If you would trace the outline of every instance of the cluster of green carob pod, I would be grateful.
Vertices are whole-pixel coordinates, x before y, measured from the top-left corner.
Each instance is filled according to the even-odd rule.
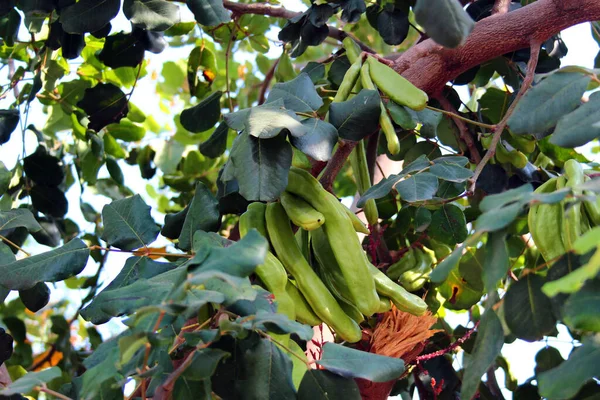
[[[273,252],[268,253],[264,263],[256,268],[256,275],[275,298],[279,311],[294,320],[314,326],[323,322],[330,326],[341,339],[350,342],[358,342],[362,336],[359,324],[367,316],[388,311],[392,303],[399,309],[419,316],[426,312],[428,306],[421,298],[410,293],[392,280],[370,263],[355,232],[369,232],[362,222],[333,195],[325,190],[309,172],[292,167],[289,174],[288,185],[279,202],[267,204],[256,202],[249,205],[247,210],[240,218],[239,226],[241,237],[253,228],[270,240]],[[295,235],[291,222],[300,228]]]
[[[593,227],[600,225],[600,197],[589,200],[585,199],[581,201],[575,197],[592,194],[577,191],[577,187],[590,179],[584,172],[582,166],[575,160],[571,159],[564,163],[564,174],[549,180],[536,189],[534,193],[549,193],[566,188],[571,188],[575,196],[567,198],[559,203],[549,204],[537,204],[530,207],[528,218],[529,230],[538,250],[546,262],[552,262],[565,253],[573,249],[573,245],[577,238]]]
[[[417,111],[425,108],[428,100],[427,94],[419,89],[388,66],[371,56],[367,56],[364,60],[360,47],[349,36],[342,41],[348,59],[352,64],[346,72],[335,96],[332,102],[342,102],[348,100],[362,89],[378,90],[387,96],[389,100]],[[365,146],[363,141],[359,141],[350,157],[351,164],[357,184],[359,194],[363,194],[371,185],[370,178],[367,167]],[[381,130],[386,138],[389,152],[393,155],[400,153],[400,143],[391,119],[384,103],[381,100],[379,123]],[[364,211],[368,222],[372,225],[377,224],[378,214],[374,200],[368,200],[364,206]]]

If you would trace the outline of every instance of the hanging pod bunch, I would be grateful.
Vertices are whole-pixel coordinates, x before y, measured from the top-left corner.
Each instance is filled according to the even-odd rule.
[[[566,188],[571,189],[574,196],[568,197],[560,202],[552,204],[535,204],[530,207],[528,215],[528,226],[535,245],[546,262],[551,262],[572,249],[577,238],[594,226],[600,226],[600,197],[592,198],[592,193],[580,192],[577,188],[590,178],[585,175],[582,167],[576,160],[570,159],[565,162],[563,175],[550,179],[536,189],[534,193],[550,193]],[[583,200],[576,198],[583,195],[589,196]]]
[[[410,247],[406,253],[396,262],[389,267],[387,271],[387,276],[391,279],[396,280],[402,286],[409,291],[415,291],[421,289],[429,279],[429,276],[436,261],[435,252],[426,248],[416,248]]]

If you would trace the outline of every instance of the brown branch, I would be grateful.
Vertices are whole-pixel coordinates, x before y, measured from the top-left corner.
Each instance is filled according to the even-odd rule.
[[[340,140],[338,144],[338,148],[328,163],[320,180],[321,183],[326,190],[330,192],[332,191],[333,182],[345,163],[347,159],[357,143],[353,141]]]
[[[265,95],[268,88],[272,79],[273,79],[275,70],[281,58],[277,58],[267,73],[265,77],[265,79],[261,85],[259,94],[258,99],[258,105],[264,104],[265,100]]]
[[[288,19],[295,17],[302,14],[301,12],[296,12],[288,10],[282,7],[275,7],[266,3],[246,4],[223,0],[223,6],[235,15],[250,14],[255,14]],[[375,51],[365,44],[361,42],[351,35],[344,31],[328,25],[329,31],[328,36],[337,40],[340,41],[349,36],[353,38],[363,51],[371,53],[375,53]]]
[[[567,2],[550,0],[539,0],[531,4],[509,13],[493,15],[478,22],[464,45],[454,49],[446,49],[429,39],[409,49],[397,58],[394,69],[417,86],[431,95],[438,93],[446,83],[468,70],[487,61],[505,54],[527,47],[534,41],[542,43],[553,35],[571,26],[584,22],[600,20],[600,0],[571,0]]]
[[[496,0],[496,1],[492,10],[492,15],[499,14],[504,14],[508,12],[509,12],[510,4],[511,4],[511,0]]]
[[[443,95],[440,95],[436,97],[442,107],[447,111],[453,114],[450,118],[452,119],[457,126],[459,130],[459,137],[462,142],[466,145],[470,155],[471,160],[475,163],[479,163],[481,160],[481,155],[480,155],[474,140],[465,122],[461,119],[456,117],[455,115],[459,115],[457,111],[449,100]]]
[[[503,118],[496,126],[490,147],[475,169],[473,177],[470,180],[471,184],[470,191],[474,192],[477,180],[483,169],[493,156],[502,134],[507,124],[508,120],[515,108],[517,104],[532,83],[535,75],[535,71],[539,56],[541,43],[536,41],[532,41],[531,46],[531,55],[527,67],[527,72],[517,96],[511,104]]]

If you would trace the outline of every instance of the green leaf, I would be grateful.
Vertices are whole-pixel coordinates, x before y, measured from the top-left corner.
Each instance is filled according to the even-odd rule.
[[[516,106],[508,121],[508,126],[514,134],[527,134],[542,133],[553,127],[563,115],[571,112],[580,104],[581,98],[591,80],[590,76],[575,72],[563,72],[559,70],[546,78],[534,87],[530,88]]]
[[[291,379],[292,369],[292,362],[273,342],[267,339],[260,339],[249,345],[245,341],[241,342],[241,347],[243,352],[242,375],[240,378],[244,383],[244,389],[241,393],[243,399],[253,399],[260,398],[285,400],[295,398],[295,389]]]
[[[578,254],[582,255],[587,253],[596,248],[600,245],[600,226],[596,226],[583,234],[583,235],[577,238],[573,245],[573,250]]]
[[[186,251],[191,249],[193,241],[194,233],[199,230],[208,231],[216,231],[220,225],[220,220],[219,205],[218,201],[206,186],[202,182],[198,182],[193,199],[190,204],[189,210],[186,215],[185,220],[179,238],[178,247]]]
[[[543,372],[554,368],[560,365],[564,360],[560,352],[556,348],[552,347],[547,347],[542,349],[536,354],[535,359],[536,364],[534,372],[536,376]]]
[[[278,135],[284,130],[288,130],[293,137],[300,137],[306,134],[307,130],[299,120],[295,113],[287,110],[259,107],[251,108],[244,125],[246,133],[254,137],[261,139],[269,139]]]
[[[492,309],[488,309],[483,315],[480,321],[478,332],[472,353],[466,360],[465,365],[465,370],[462,382],[461,394],[461,398],[470,399],[475,395],[478,389],[482,376],[492,364],[500,353],[504,342],[504,335],[501,322],[496,314]]]
[[[579,268],[558,279],[545,283],[542,289],[544,294],[550,297],[556,296],[559,293],[573,293],[577,291],[582,287],[586,280],[596,277],[600,271],[600,249],[599,247],[587,263]]]
[[[386,103],[386,107],[389,112],[391,117],[395,123],[404,129],[408,130],[416,128],[417,123],[409,112],[408,109],[403,106],[401,106],[391,100]]]
[[[326,342],[323,347],[323,351],[321,359],[317,363],[330,371],[343,377],[352,378],[360,378],[369,380],[373,382],[386,382],[400,377],[405,370],[403,359],[388,357],[354,349],[337,344]]]
[[[6,230],[19,227],[24,227],[30,232],[36,232],[41,230],[41,227],[34,217],[32,213],[28,209],[24,208],[19,208],[6,211],[0,211],[0,231]]]
[[[117,123],[128,114],[128,101],[124,94],[120,88],[110,83],[100,83],[92,88],[85,89],[84,97],[76,105],[81,108],[88,114],[89,118],[88,128],[97,131],[112,123]],[[74,4],[72,7],[81,4],[90,2],[86,0]],[[119,138],[114,132],[110,133]]]
[[[305,372],[298,391],[298,400],[360,400],[361,396],[356,382],[350,378],[345,378],[325,370],[318,370],[312,369]]]
[[[331,103],[329,111],[329,121],[338,131],[340,138],[347,140],[358,141],[369,135],[375,131],[379,124],[380,108],[380,97],[378,91],[362,89],[355,97],[347,101],[336,103]]]
[[[217,127],[211,135],[209,139],[199,145],[199,149],[201,153],[207,157],[212,158],[217,158],[225,152],[227,145],[227,140],[229,132],[229,129],[226,123],[222,122]]]
[[[247,201],[275,201],[287,185],[288,173],[292,160],[292,147],[286,140],[283,134],[271,139],[257,139],[244,132],[236,138],[231,150],[231,160],[233,164],[235,177],[239,184],[239,192]]]
[[[39,282],[55,282],[64,280],[81,272],[86,265],[89,255],[89,250],[87,245],[79,239],[74,239],[64,245],[51,251],[15,261],[9,264],[0,266],[0,285],[13,290],[30,289]]]
[[[510,104],[511,93],[492,87],[486,89],[485,93],[478,101],[483,115],[493,124],[499,123]]]
[[[395,188],[398,192],[402,200],[409,202],[423,201],[432,199],[438,188],[438,179],[432,174],[427,172],[423,172],[405,179],[396,184]]]
[[[318,110],[323,104],[323,99],[319,96],[309,75],[305,73],[302,73],[295,78],[285,83],[276,83],[271,90],[267,99],[267,103],[281,99],[283,100],[286,109],[297,112],[310,113]]]
[[[19,123],[20,117],[19,111],[15,109],[9,109],[7,110],[0,110],[0,145],[1,145],[9,141],[12,133],[17,127]]]
[[[484,213],[491,211],[496,210],[516,202],[525,201],[529,200],[534,190],[532,185],[526,184],[510,190],[497,194],[486,196],[480,203],[479,208]]]
[[[311,327],[289,319],[283,314],[268,312],[264,310],[257,310],[255,317],[244,322],[244,318],[240,317],[241,321],[241,325],[253,330],[258,329],[265,331],[272,331],[280,333],[294,333],[302,340],[308,341],[312,338],[314,333]]]
[[[193,13],[196,20],[200,25],[213,26],[226,23],[230,21],[230,17],[221,0],[187,0],[187,5],[190,10]]]
[[[103,207],[102,213],[102,217],[104,228],[101,238],[109,244],[122,250],[134,250],[144,246],[154,241],[160,231],[150,214],[150,208],[139,195],[135,195],[125,199],[115,201]]]
[[[466,220],[463,212],[458,206],[451,204],[444,204],[441,208],[435,211],[432,216],[428,231],[429,235],[434,239],[451,246],[462,242],[467,238],[468,232],[466,225]]]
[[[284,109],[284,103],[282,99],[268,103],[262,105],[238,111],[232,113],[228,113],[224,115],[224,120],[227,125],[232,129],[237,131],[241,131],[245,129],[245,123],[250,112],[253,110],[261,108],[274,109]]]
[[[463,182],[467,180],[473,176],[473,172],[470,170],[453,163],[437,163],[430,167],[429,172],[441,179],[448,181],[455,182]]]
[[[124,14],[134,26],[143,29],[153,31],[164,31],[176,24],[180,22],[180,11],[178,6],[163,0],[125,0],[123,4],[123,10]]]
[[[195,351],[190,365],[185,371],[182,376],[190,380],[196,381],[210,378],[214,373],[219,363],[230,354],[222,350],[209,348],[210,349],[203,349]]]
[[[455,269],[461,259],[464,249],[468,246],[473,246],[477,244],[483,233],[477,231],[472,234],[458,247],[449,255],[444,258],[434,269],[430,275],[431,281],[435,283],[441,283],[445,281],[453,269]]]
[[[453,310],[467,310],[479,302],[483,294],[483,289],[481,281],[481,274],[482,268],[480,264],[482,256],[480,251],[476,251],[472,248],[468,248],[468,252],[460,262],[458,266],[455,265],[442,285],[437,289],[441,296],[447,300],[444,304],[444,307]],[[434,270],[438,270],[439,264]]]
[[[571,354],[568,360],[562,363],[557,367],[541,373],[536,377],[540,395],[545,398],[556,399],[567,399],[572,398],[587,381],[595,377],[600,376],[600,364],[598,360],[600,356],[600,339],[596,336],[587,337],[583,341],[583,345],[575,349]]]
[[[422,137],[434,139],[437,135],[437,128],[444,114],[433,110],[425,109],[421,111],[415,111],[411,109],[405,109],[411,115],[413,120],[420,124],[419,132]]]
[[[590,97],[588,102],[584,104],[572,112],[564,116],[559,120],[555,129],[549,141],[558,146],[571,148],[584,145],[600,136],[600,119],[599,115],[600,105],[600,93],[593,93]]]
[[[34,313],[38,311],[47,305],[50,299],[50,290],[47,285],[43,282],[38,282],[36,285],[29,289],[19,290],[19,296],[21,300],[25,306],[28,310]]]
[[[62,373],[59,367],[54,367],[38,372],[29,372],[20,378],[16,380],[0,391],[0,395],[5,396],[9,396],[19,394],[26,394],[32,391],[36,387],[47,383],[61,376]]]
[[[523,203],[516,202],[501,208],[486,212],[480,215],[475,222],[475,229],[482,232],[489,232],[503,229],[512,223],[523,210]]]
[[[298,137],[294,136],[290,137],[291,144],[305,154],[318,161],[328,161],[331,157],[333,149],[338,140],[338,134],[336,129],[330,124],[318,118],[307,118],[301,122],[305,129],[305,135]]]
[[[551,136],[549,136],[537,142],[537,146],[542,153],[550,158],[556,162],[563,163],[570,159],[574,159],[579,162],[589,162],[586,157],[581,154],[579,154],[576,150],[568,148],[563,148],[559,146],[555,145],[550,142]]]
[[[12,177],[12,173],[6,168],[4,164],[0,160],[0,196],[1,196],[7,191]]]
[[[544,283],[544,279],[537,275],[531,273],[521,277],[519,281],[512,284],[509,288],[504,298],[505,321],[512,332],[519,338],[528,341],[535,341],[540,339],[545,335],[550,333],[555,327],[557,321],[552,312],[552,305],[549,298],[543,293],[541,288]]]
[[[562,314],[564,322],[571,328],[578,331],[585,331],[600,332],[600,298],[597,297],[600,292],[600,280],[596,279],[592,281],[589,281],[578,291],[569,296],[563,307]]]
[[[103,139],[104,149],[107,154],[111,155],[116,158],[123,159],[121,158],[126,158],[128,154],[126,150],[121,146],[109,132],[104,132]]]
[[[498,282],[506,276],[509,268],[509,257],[506,240],[506,231],[499,231],[497,232],[490,232],[488,235],[488,240],[486,244],[486,250],[483,274],[483,279],[485,291],[489,293],[490,291],[495,290]]]
[[[183,111],[180,118],[181,125],[190,132],[198,133],[203,132],[213,127],[217,123],[220,118],[221,114],[220,99],[222,95],[222,91],[215,91],[196,105]]]
[[[88,32],[95,32],[100,30],[106,25],[118,14],[120,7],[120,0],[81,0],[62,9],[60,16],[60,20],[64,31],[71,34],[82,34]]]
[[[102,312],[101,307],[102,302],[100,297],[102,293],[130,285],[139,279],[149,279],[155,276],[173,269],[175,265],[168,263],[163,263],[154,261],[146,257],[134,257],[128,258],[120,272],[100,294],[95,297],[89,305],[82,309],[81,314],[83,318],[97,325],[105,322],[109,320],[110,316]]]
[[[156,166],[166,175],[175,173],[179,164],[181,161],[183,153],[185,150],[185,145],[180,142],[173,137],[168,140],[162,142],[161,146],[158,150],[154,159]]]

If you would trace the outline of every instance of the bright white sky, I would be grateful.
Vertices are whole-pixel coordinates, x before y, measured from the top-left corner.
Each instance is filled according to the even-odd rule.
[[[579,65],[593,69],[594,58],[598,52],[598,46],[591,36],[589,24],[581,24],[565,30],[562,36],[569,50],[568,55],[562,59],[562,65]],[[538,350],[545,346],[545,342],[529,343],[518,340],[514,343],[504,346],[503,352],[510,362],[513,373],[521,383],[533,374],[533,359]],[[80,198],[91,203],[99,210],[111,200],[104,198],[99,198],[86,193],[82,197],[78,185],[74,185],[67,194],[71,207],[67,216],[77,222],[83,230],[94,228],[84,220],[77,204]],[[131,100],[148,114],[161,115],[155,102],[154,87],[146,77],[136,89]],[[9,142],[0,148],[0,159],[9,168],[13,167],[21,153],[22,145],[21,135],[16,131]],[[149,74],[154,70],[160,75],[163,60],[173,60],[186,57],[190,49],[168,49],[160,55],[147,54],[150,58]],[[120,164],[127,178],[128,186],[136,193],[140,193],[147,201],[151,202],[146,193],[146,182],[140,178],[136,167]],[[572,348],[571,339],[562,326],[558,338],[548,338],[548,343],[561,351],[563,357],[567,357]],[[41,112],[40,105],[34,101],[28,122],[41,127],[46,117]],[[297,0],[283,0],[282,3],[289,9],[301,11],[307,7]],[[26,136],[26,149],[28,154],[34,151],[37,144],[33,135],[30,131]],[[110,259],[109,265],[123,265],[127,255],[112,253]],[[449,320],[453,324],[464,323],[468,320],[467,313],[453,315]],[[101,332],[107,336],[121,325],[117,323],[101,326]],[[109,282],[118,272],[119,268],[108,269],[103,277],[104,282]],[[121,14],[120,20],[115,26],[119,29],[128,30],[128,23]],[[52,301],[58,301],[63,295],[62,290],[53,290]],[[92,274],[97,267],[91,262],[82,274]],[[271,58],[280,55],[281,48],[272,45]],[[36,245],[31,240],[27,243],[38,252],[44,251],[45,247]],[[8,108],[12,99],[0,100],[0,108]],[[234,56],[240,61],[254,57],[238,53]],[[500,372],[497,377],[501,388],[504,382],[504,374]],[[188,12],[183,12],[182,16],[184,20],[192,19]],[[162,216],[155,212],[156,221],[162,222]],[[109,176],[104,169],[100,176]],[[276,39],[277,32],[272,32],[272,38]],[[511,397],[510,393],[506,391],[504,396]],[[465,96],[467,91],[461,91],[461,96]],[[82,290],[81,299],[86,295]],[[1,79],[6,79],[5,71]],[[76,303],[79,299],[73,299]]]

